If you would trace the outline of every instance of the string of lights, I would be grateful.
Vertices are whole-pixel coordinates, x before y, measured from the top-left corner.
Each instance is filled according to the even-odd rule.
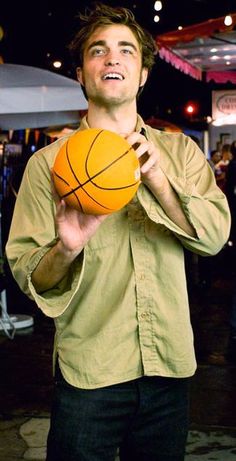
[[[163,8],[162,1],[155,1],[154,6],[155,13],[156,12],[160,12],[162,9]],[[159,14],[155,14],[153,20],[154,18],[154,22],[156,22],[156,23],[160,21],[160,17]]]

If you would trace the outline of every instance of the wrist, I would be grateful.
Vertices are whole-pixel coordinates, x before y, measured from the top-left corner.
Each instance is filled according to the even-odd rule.
[[[59,258],[63,259],[63,261],[71,263],[69,262],[71,262],[75,259],[82,250],[83,249],[82,247],[74,249],[71,249],[67,247],[66,246],[60,239],[57,242],[57,243],[54,248],[55,248],[55,252],[58,256]]]
[[[159,167],[158,170],[152,173],[143,179],[143,183],[152,191],[155,192],[155,195],[162,195],[169,191],[170,185],[168,180],[163,171]]]

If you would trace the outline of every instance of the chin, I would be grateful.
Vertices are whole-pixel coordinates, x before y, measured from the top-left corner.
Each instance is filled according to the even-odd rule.
[[[119,96],[113,94],[104,96],[104,95],[94,98],[91,98],[96,104],[101,105],[107,106],[118,105],[122,104],[127,101],[127,98],[117,97]]]

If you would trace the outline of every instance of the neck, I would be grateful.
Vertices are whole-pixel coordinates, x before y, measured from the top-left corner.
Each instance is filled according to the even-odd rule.
[[[137,121],[137,111],[136,102],[128,106],[123,107],[99,107],[93,104],[93,102],[89,101],[89,104],[87,117],[87,121],[90,128],[101,128],[115,132],[119,134],[126,135],[132,133],[135,129]]]

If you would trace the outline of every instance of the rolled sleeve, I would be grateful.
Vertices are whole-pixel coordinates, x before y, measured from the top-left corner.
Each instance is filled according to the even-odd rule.
[[[79,257],[72,266],[69,276],[64,279],[54,288],[42,294],[38,294],[35,289],[32,282],[32,274],[39,263],[44,256],[57,241],[57,236],[54,219],[55,206],[52,196],[50,171],[60,143],[54,143],[53,146],[46,147],[30,158],[25,170],[22,182],[19,191],[13,215],[9,236],[6,246],[6,254],[10,267],[15,279],[23,292],[29,297],[34,300],[46,315],[51,317],[55,317],[61,314],[67,307],[70,303],[80,283],[83,265],[83,256]]]
[[[69,275],[65,278],[53,288],[44,292],[45,293],[38,294],[35,289],[31,279],[32,271],[27,275],[28,287],[31,297],[33,298],[37,305],[47,317],[55,318],[63,314],[70,305],[75,297],[76,293],[79,289],[80,284],[83,276],[84,259],[83,257],[77,259],[73,264],[70,271]]]
[[[169,218],[158,202],[153,196],[146,186],[141,185],[138,191],[138,197],[147,214],[152,221],[163,225],[176,234],[176,236],[182,243],[184,247],[199,254],[206,255],[213,255],[219,252],[227,241],[230,230],[231,221],[228,203],[226,197],[216,184],[214,176],[203,154],[194,142],[182,134],[176,138],[177,147],[170,152],[173,162],[163,161],[162,167],[172,187],[178,196],[183,210],[196,233],[195,238],[188,235]],[[183,176],[177,176],[173,173],[177,171],[181,171]],[[163,149],[163,139],[160,148]],[[168,144],[164,147],[167,151]]]

